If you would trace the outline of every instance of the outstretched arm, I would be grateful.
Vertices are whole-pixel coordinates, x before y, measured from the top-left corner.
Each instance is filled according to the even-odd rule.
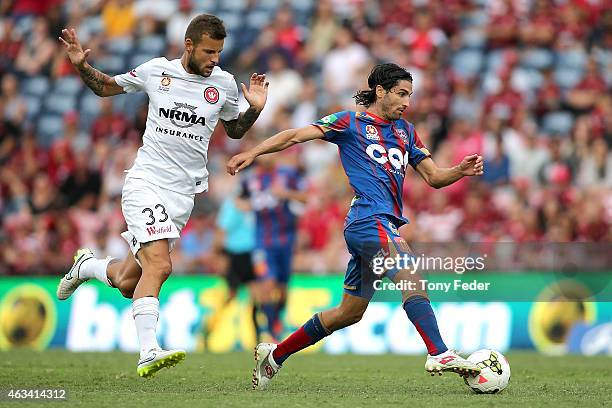
[[[284,150],[298,143],[302,143],[311,140],[324,138],[324,132],[318,127],[313,125],[295,129],[291,129],[280,132],[264,141],[250,150],[236,155],[229,160],[227,164],[227,170],[229,174],[234,175],[251,164],[257,157],[264,154],[276,152]]]
[[[250,84],[248,89],[242,82],[241,86],[245,99],[249,102],[250,106],[246,111],[241,113],[237,119],[229,121],[221,121],[229,137],[235,139],[241,139],[244,135],[257,119],[264,107],[266,102],[269,83],[266,80],[265,75],[260,75],[253,73],[250,79]]]
[[[76,29],[62,29],[62,35],[59,39],[63,46],[71,62],[78,72],[84,82],[96,95],[104,97],[125,93],[122,87],[117,84],[114,79],[89,65],[86,59],[91,51],[90,49],[83,50],[76,34]]]
[[[484,172],[482,157],[476,154],[464,157],[460,164],[450,168],[439,168],[430,157],[423,160],[416,166],[416,170],[429,185],[435,188],[439,188],[447,186],[457,181],[465,176],[481,176]]]

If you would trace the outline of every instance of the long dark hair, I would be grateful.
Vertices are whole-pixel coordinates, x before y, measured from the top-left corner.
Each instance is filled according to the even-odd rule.
[[[367,107],[373,104],[376,100],[376,86],[380,85],[387,91],[394,87],[401,80],[413,81],[411,73],[394,63],[383,63],[375,66],[369,75],[368,82],[369,89],[358,91],[354,96],[357,105],[363,105]]]

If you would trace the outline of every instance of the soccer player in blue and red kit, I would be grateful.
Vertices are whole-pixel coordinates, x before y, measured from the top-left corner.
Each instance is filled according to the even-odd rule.
[[[267,334],[274,339],[283,332],[280,317],[286,303],[287,285],[290,278],[297,223],[297,213],[301,203],[306,201],[303,178],[298,168],[279,163],[276,156],[265,156],[258,159],[255,167],[243,182],[240,198],[246,201],[256,215],[256,245],[253,258],[257,278],[260,283],[260,307],[267,320]],[[258,340],[264,334],[257,333]]]
[[[339,306],[316,314],[300,328],[279,344],[260,343],[255,349],[256,365],[253,375],[253,389],[264,389],[289,356],[317,342],[335,331],[358,322],[365,311],[374,292],[372,262],[376,256],[398,254],[411,256],[410,248],[398,233],[398,228],[408,222],[402,215],[402,189],[407,166],[411,165],[427,183],[436,188],[447,186],[466,176],[479,176],[483,174],[483,158],[476,154],[465,157],[460,164],[450,168],[439,168],[419,139],[413,125],[400,118],[408,107],[412,91],[412,75],[403,68],[391,63],[376,65],[368,77],[368,89],[355,94],[356,103],[367,107],[365,112],[344,111],[327,116],[310,126],[280,132],[248,151],[234,156],[228,163],[228,173],[234,174],[248,166],[260,155],[280,151],[293,145],[315,139],[322,139],[338,145],[341,161],[355,195],[345,221],[344,234],[351,257],[345,276],[343,297]],[[428,350],[425,368],[429,373],[452,371],[465,376],[478,374],[480,369],[445,345],[439,332],[437,322],[426,292],[407,290],[402,293],[403,308],[421,336]],[[413,281],[416,275],[410,269],[388,269],[384,275],[395,283]]]

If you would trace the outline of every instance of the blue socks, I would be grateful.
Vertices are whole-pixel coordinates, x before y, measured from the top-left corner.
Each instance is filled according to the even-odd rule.
[[[404,303],[403,307],[408,317],[414,325],[424,342],[430,355],[438,355],[448,350],[442,339],[437,325],[437,321],[432,308],[428,299],[421,296],[415,296],[410,298]]]
[[[261,309],[266,317],[268,329],[270,335],[273,335],[274,325],[277,315],[277,308],[275,303],[263,303],[265,304],[261,304]]]

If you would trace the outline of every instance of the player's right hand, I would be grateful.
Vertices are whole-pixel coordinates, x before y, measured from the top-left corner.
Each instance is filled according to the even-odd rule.
[[[88,56],[92,49],[83,50],[83,49],[77,37],[75,28],[69,29],[62,29],[62,36],[58,37],[64,48],[72,64],[77,67],[82,66],[85,62]]]
[[[234,156],[228,161],[227,166],[227,171],[230,175],[234,175],[243,169],[249,166],[254,161],[255,157],[249,152],[244,152]]]

